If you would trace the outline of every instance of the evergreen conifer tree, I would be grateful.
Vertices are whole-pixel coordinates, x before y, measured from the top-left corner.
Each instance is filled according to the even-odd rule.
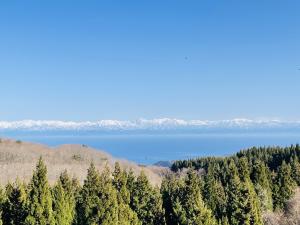
[[[100,189],[99,196],[101,201],[101,205],[102,207],[100,211],[101,218],[100,223],[101,224],[106,225],[115,224],[119,224],[118,215],[119,210],[118,207],[117,191],[116,190],[113,186],[110,172],[107,166],[102,173],[100,177]]]
[[[196,173],[193,171],[189,171],[186,178],[185,177],[185,182],[183,194],[183,198],[181,204],[183,206],[185,213],[186,218],[186,222],[182,220],[183,224],[206,225],[212,225],[217,224],[217,223],[211,211],[211,210],[206,207],[202,198],[201,189],[200,190],[201,185],[200,180]]]
[[[129,205],[130,203],[130,194],[127,188],[127,175],[126,171],[122,171],[118,162],[115,163],[115,168],[113,174],[113,185],[117,191],[118,207],[119,205],[118,220],[120,225],[133,225],[140,224],[140,221],[139,221],[136,213],[131,209]]]
[[[132,169],[131,168],[127,174],[127,181],[126,185],[128,192],[129,190],[130,202],[132,202],[132,194],[134,190],[136,179],[136,178]]]
[[[297,156],[293,157],[290,164],[291,166],[292,173],[292,177],[299,187],[300,185],[300,165],[299,160]]]
[[[294,195],[295,191],[296,184],[292,177],[291,170],[291,166],[284,161],[283,161],[282,165],[278,168],[278,170],[273,187],[273,191],[274,207],[276,209],[280,209],[284,208],[285,205],[288,200]]]
[[[259,207],[259,203],[252,183],[249,176],[248,165],[246,158],[241,158],[238,163],[238,170],[234,162],[232,159],[229,163],[227,174],[227,188],[226,188],[228,199],[227,207],[229,224],[234,225],[240,225],[242,224],[247,225],[254,224],[258,225],[262,225],[262,221],[261,214]],[[238,171],[242,174],[241,177],[238,175]]]
[[[122,201],[123,201],[127,204],[131,203],[130,202],[130,193],[128,189],[127,188],[127,181],[128,177],[126,172],[122,170],[119,163],[117,162],[116,161],[114,171],[112,175],[113,175],[113,184],[115,188],[118,192],[118,196],[121,197]]]
[[[224,188],[222,184],[219,180],[216,179],[214,174],[216,169],[215,164],[211,164],[208,168],[208,169],[207,173],[205,177],[204,191],[204,198],[205,202],[207,205],[212,211],[217,219],[219,220],[223,217],[226,216],[226,208],[227,200]]]
[[[214,217],[211,210],[207,208],[202,198],[200,178],[193,171],[189,171],[187,175],[184,179],[175,177],[174,175],[171,175],[165,179],[162,184],[162,193],[164,204],[164,208],[166,211],[166,221],[168,225],[187,225],[191,224],[200,225],[211,225],[218,224]]]
[[[27,204],[27,198],[26,189],[25,185],[18,180],[13,184],[9,183],[6,187],[6,193],[7,199],[5,203],[5,211],[3,215],[4,224],[15,225],[23,225],[27,216],[28,211]]]
[[[184,188],[184,182],[173,174],[170,174],[164,178],[162,182],[161,189],[162,196],[163,202],[163,207],[165,211],[165,215],[166,223],[168,225],[172,225],[176,224],[176,225],[180,223],[180,221],[186,221],[186,217],[185,212],[181,204],[180,198],[181,199],[183,199],[182,194]]]
[[[76,213],[77,213],[77,223],[80,225],[85,225],[94,224],[91,222],[93,218],[97,216],[97,207],[100,202],[98,195],[98,194],[100,187],[100,176],[93,163],[91,163],[90,168],[89,166],[88,171],[86,179],[84,180],[84,184],[80,194],[80,198],[78,202]]]
[[[241,198],[242,200],[241,193],[241,182],[239,177],[237,168],[233,160],[232,159],[229,163],[228,167],[226,167],[227,171],[226,172],[226,193],[228,198],[227,209],[228,219],[230,224],[233,225],[238,225],[242,223],[240,223],[242,211]]]
[[[260,202],[260,206],[263,212],[264,211],[271,211],[273,210],[273,206],[272,191],[270,183],[270,172],[269,170],[263,162],[257,159],[254,163],[252,172],[251,177],[255,186],[255,189],[258,196]]]
[[[26,217],[25,224],[30,225],[51,225],[55,224],[52,208],[52,201],[51,190],[48,183],[47,176],[47,169],[41,157],[38,162],[31,181],[30,186],[30,190],[28,194],[28,216]]]
[[[118,224],[118,208],[117,195],[116,191],[113,187],[108,168],[100,175],[92,162],[88,170],[88,174],[81,192],[81,197],[78,208],[78,223],[82,225],[93,225],[98,224],[105,225]]]
[[[60,177],[56,185],[53,190],[53,208],[54,212],[55,222],[58,225],[71,225],[74,219],[75,213],[75,200],[74,191],[72,186],[72,182],[68,175],[66,171],[64,171],[60,176]]]
[[[241,185],[241,202],[243,207],[242,208],[242,215],[244,218],[244,224],[251,224],[262,225],[263,223],[261,214],[261,210],[259,205],[259,201],[252,182],[250,178],[250,175],[248,161],[246,158],[241,158],[239,161],[239,169],[241,176],[242,174]]]
[[[164,212],[162,206],[162,201],[161,196],[159,190],[152,188],[144,172],[141,173],[136,180],[133,187],[131,195],[131,201],[130,205],[133,210],[137,213],[139,219],[143,225],[160,225],[164,224]]]
[[[173,212],[173,218],[172,218],[174,222],[172,223],[171,223],[169,219],[168,224],[169,225],[174,225],[172,224],[180,225],[185,225],[189,223],[188,220],[187,214],[185,208],[184,208],[182,200],[178,199],[180,198],[178,197],[174,199],[172,210]]]

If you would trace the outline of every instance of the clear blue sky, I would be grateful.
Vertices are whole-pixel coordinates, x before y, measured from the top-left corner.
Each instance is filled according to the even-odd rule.
[[[11,1],[0,2],[0,105],[0,120],[41,119],[82,120],[172,117],[187,119],[227,119],[239,117],[256,118],[278,118],[290,120],[300,119],[300,1],[278,0],[224,0],[220,1],[204,0],[188,0],[84,1],[29,1]]]

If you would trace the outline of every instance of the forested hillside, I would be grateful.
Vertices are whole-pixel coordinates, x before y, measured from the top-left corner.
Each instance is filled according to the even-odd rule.
[[[8,184],[0,190],[0,202],[1,224],[25,224],[36,225],[40,224],[75,225],[94,225],[98,224],[109,225],[206,225],[225,225],[300,224],[294,212],[297,207],[299,194],[294,197],[300,182],[300,165],[299,161],[300,151],[299,145],[286,148],[254,148],[240,152],[233,156],[224,158],[201,158],[193,160],[179,161],[174,163],[170,172],[166,174],[160,187],[151,184],[143,171],[137,176],[130,170],[122,169],[118,162],[112,171],[107,167],[100,173],[92,162],[89,167],[82,186],[76,177],[71,177],[67,171],[62,172],[59,178],[54,185],[50,185],[47,176],[47,168],[42,158],[39,159],[30,182],[26,183],[18,180]]]
[[[276,219],[271,217],[279,217],[289,210],[291,206],[289,200],[294,197],[296,189],[300,184],[300,165],[299,161],[300,153],[300,146],[297,144],[286,148],[276,147],[268,147],[252,148],[247,150],[243,150],[232,156],[223,158],[219,158],[211,157],[177,161],[172,165],[172,171],[176,172],[188,169],[195,171],[202,171],[202,197],[208,208],[212,210],[215,217],[222,224],[262,224],[263,220],[267,224],[299,224],[300,220],[296,221],[291,221],[289,217],[289,222],[285,223]],[[294,201],[294,205],[299,205],[299,203]]]

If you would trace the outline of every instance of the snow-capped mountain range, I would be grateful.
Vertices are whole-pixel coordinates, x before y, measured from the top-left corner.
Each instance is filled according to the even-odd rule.
[[[280,128],[300,128],[300,121],[263,120],[240,119],[224,120],[188,120],[165,118],[158,119],[140,119],[132,121],[126,120],[110,120],[88,121],[79,122],[69,121],[47,120],[32,120],[10,121],[0,121],[0,130],[4,131],[7,130],[18,130],[41,131],[61,130],[70,131],[74,130],[79,131],[81,130],[86,131],[94,131],[129,130],[178,130],[182,129],[186,130],[191,129],[191,130],[212,129],[239,129]]]

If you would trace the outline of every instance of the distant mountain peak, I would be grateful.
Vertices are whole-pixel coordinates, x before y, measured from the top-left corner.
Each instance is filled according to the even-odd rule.
[[[131,121],[129,120],[109,120],[87,121],[76,122],[74,121],[46,120],[31,120],[9,121],[0,121],[0,130],[28,130],[32,131],[55,130],[127,130],[151,130],[182,129],[227,129],[237,129],[260,128],[300,128],[300,121],[291,121],[269,120],[255,120],[242,118],[238,118],[229,120],[187,120],[172,118],[160,118],[156,119],[140,119]]]

